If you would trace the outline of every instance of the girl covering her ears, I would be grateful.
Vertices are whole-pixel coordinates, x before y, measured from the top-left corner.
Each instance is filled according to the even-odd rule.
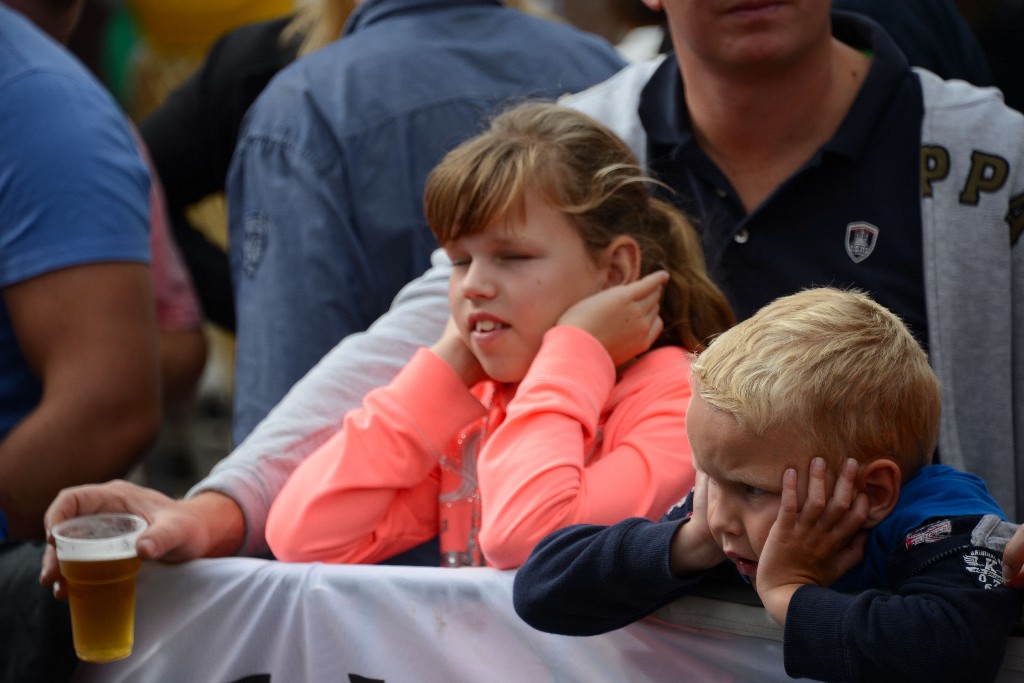
[[[698,236],[676,208],[653,198],[631,152],[613,133],[584,115],[556,104],[520,104],[496,117],[487,131],[450,152],[429,176],[425,191],[426,216],[454,266],[449,285],[451,317],[441,340],[421,350],[389,385],[367,394],[362,407],[347,414],[340,431],[298,466],[273,504],[266,527],[268,544],[281,561],[378,562],[440,535],[442,566],[487,565],[508,569],[521,565],[537,542],[553,530],[574,523],[608,524],[632,516],[658,517],[691,488],[695,477],[685,430],[690,354],[734,322],[728,303],[707,275]]]

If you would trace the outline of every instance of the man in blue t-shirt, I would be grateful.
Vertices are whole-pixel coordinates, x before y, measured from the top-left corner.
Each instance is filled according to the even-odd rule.
[[[59,636],[67,631],[66,607],[36,583],[43,549],[43,511],[63,487],[122,476],[157,434],[160,410],[155,311],[149,268],[149,176],[134,144],[126,120],[107,93],[70,54],[19,13],[0,5],[0,158],[0,412],[0,605],[0,680],[54,680],[68,663]],[[71,0],[49,14],[32,17],[57,36],[72,25],[81,1]]]

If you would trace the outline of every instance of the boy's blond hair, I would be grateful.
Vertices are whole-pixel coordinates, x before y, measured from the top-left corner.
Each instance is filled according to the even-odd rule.
[[[865,462],[885,457],[899,464],[904,478],[930,462],[938,439],[940,392],[938,380],[922,348],[899,318],[861,292],[818,287],[780,298],[716,338],[692,365],[693,387],[708,404],[733,415],[742,427],[760,435],[770,428],[785,427],[801,435],[814,452],[835,468],[846,456]]]

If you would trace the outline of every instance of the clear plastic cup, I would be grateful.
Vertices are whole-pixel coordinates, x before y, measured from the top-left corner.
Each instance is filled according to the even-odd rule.
[[[61,573],[67,585],[74,645],[78,658],[91,662],[107,662],[125,658],[131,654],[133,646],[136,578],[141,562],[136,553],[135,544],[138,537],[148,526],[146,520],[136,515],[111,513],[83,516],[63,521],[52,528]]]

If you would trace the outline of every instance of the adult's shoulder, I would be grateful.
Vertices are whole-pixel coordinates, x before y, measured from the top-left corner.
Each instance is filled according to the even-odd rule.
[[[664,54],[651,59],[629,64],[607,79],[584,90],[561,98],[560,103],[592,115],[593,112],[617,106],[622,109],[622,95],[638,97],[654,73],[666,58]]]
[[[222,36],[211,46],[205,61],[210,67],[226,74],[244,73],[257,69],[263,64],[277,65],[278,69],[293,61],[297,55],[298,40],[294,39],[288,42],[281,41],[283,32],[291,20],[288,16],[276,19],[244,25],[230,31]]]
[[[939,113],[948,116],[953,116],[962,124],[986,124],[994,119],[1017,125],[1024,123],[1024,115],[1007,105],[1000,90],[994,87],[980,87],[959,79],[944,79],[929,70],[919,67],[913,67],[922,87],[926,115]]]
[[[59,135],[62,131],[52,128],[59,123],[75,130],[95,119],[117,120],[120,126],[125,125],[122,113],[110,94],[74,56],[23,17],[0,4],[0,117],[0,127],[10,132],[27,127],[49,129],[52,134]],[[4,136],[6,146],[12,138]]]
[[[124,115],[106,90],[65,50],[9,12],[0,13],[0,59],[0,157],[0,222],[6,240],[0,249],[9,258],[13,241],[30,234],[46,253],[60,252],[67,260],[110,259],[147,260],[149,176]],[[3,272],[6,283],[38,273],[23,263],[16,269],[8,263]],[[52,250],[51,235],[61,233],[61,250]]]
[[[290,18],[279,18],[272,20],[243,25],[224,34],[212,45],[199,69],[178,91],[192,89],[201,97],[222,107],[238,108],[242,111],[231,113],[238,119],[274,76],[296,59],[298,47],[298,38],[282,43],[282,35],[289,22]],[[230,100],[241,96],[241,101],[235,102]]]
[[[72,158],[79,153],[100,150],[125,152],[138,159],[138,154],[125,116],[106,90],[86,74],[64,69],[28,68],[0,82],[0,135],[6,141],[0,147],[0,157],[10,154],[34,159],[50,151],[57,157]]]
[[[190,201],[221,188],[246,113],[273,77],[296,58],[296,40],[284,45],[280,36],[290,20],[283,18],[241,26],[225,34],[214,43],[199,69],[169,95],[163,104],[142,120],[139,127],[165,182],[168,198],[176,201]],[[197,158],[204,159],[203,168],[197,170]]]
[[[653,75],[664,62],[666,56],[662,55],[652,59],[628,65],[607,79],[580,92],[561,98],[559,103],[585,113],[608,127],[627,143],[637,157],[641,165],[645,165],[646,135],[639,114],[639,105],[642,92]]]
[[[998,183],[1003,190],[1015,194],[1024,189],[1024,114],[1006,105],[1001,92],[995,87],[978,87],[961,80],[945,80],[922,68],[914,68],[921,85],[924,109],[921,132],[921,141],[933,154],[939,154],[946,160],[942,166],[949,165],[948,173],[954,177],[973,178],[975,183],[992,174],[994,166],[1005,166],[1005,173],[1001,170],[998,175],[1011,178],[1009,183]]]

